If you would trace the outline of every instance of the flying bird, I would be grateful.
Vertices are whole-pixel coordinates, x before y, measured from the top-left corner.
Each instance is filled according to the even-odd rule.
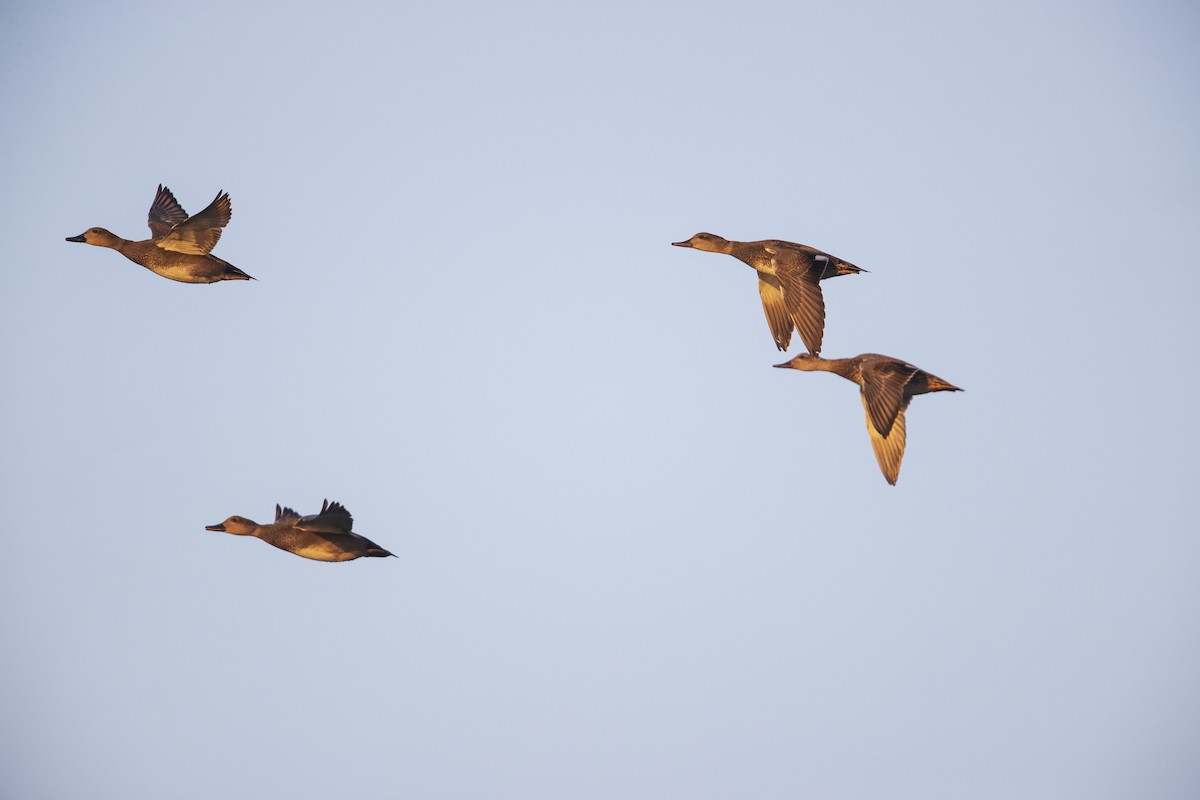
[[[771,333],[779,350],[787,351],[793,326],[811,354],[819,354],[822,344],[825,316],[823,296],[819,281],[840,275],[855,274],[868,271],[807,245],[779,240],[767,240],[748,242],[731,241],[711,233],[701,232],[686,241],[671,243],[676,246],[732,255],[757,271],[760,296]]]
[[[826,359],[809,354],[800,354],[787,362],[773,366],[804,371],[823,371],[835,373],[859,385],[871,442],[881,471],[889,484],[896,485],[906,441],[905,410],[914,395],[942,391],[963,391],[946,381],[902,360],[878,354],[862,354],[852,358]]]
[[[94,227],[77,236],[67,237],[66,241],[84,243],[114,249],[132,261],[165,278],[186,283],[211,283],[227,280],[254,280],[247,273],[210,253],[218,241],[231,216],[231,201],[228,193],[219,192],[213,202],[200,213],[189,217],[168,188],[160,184],[148,215],[148,224],[152,235],[150,239],[135,241],[126,240],[103,228]]]
[[[308,559],[329,562],[342,562],[364,557],[386,557],[395,555],[360,534],[352,532],[353,518],[349,511],[339,503],[325,500],[318,514],[301,516],[289,507],[276,506],[275,523],[262,526],[252,520],[235,515],[216,525],[206,526],[206,530],[224,532],[241,536],[254,536],[276,547]]]

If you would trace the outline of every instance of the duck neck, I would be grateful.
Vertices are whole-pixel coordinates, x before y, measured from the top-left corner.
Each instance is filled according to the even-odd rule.
[[[748,264],[752,264],[757,253],[753,244],[748,242],[726,241],[724,247],[719,252],[731,255],[736,258]]]
[[[829,359],[814,357],[808,361],[811,369],[833,373],[858,383],[858,373],[857,362],[853,359]]]
[[[277,523],[270,523],[266,524],[257,524],[250,535],[274,545],[281,540],[286,530],[290,530],[291,526],[284,526]]]

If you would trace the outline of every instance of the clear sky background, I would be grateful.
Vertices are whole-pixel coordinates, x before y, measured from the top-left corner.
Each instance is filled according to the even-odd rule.
[[[3,441],[4,543],[0,567],[0,795],[9,798],[920,798],[1195,798],[1200,792],[1200,540],[1196,516],[1196,236],[1200,219],[1200,15],[1192,3],[331,3],[59,3],[7,2],[0,11]],[[782,238],[812,244],[872,271],[827,282],[826,357],[877,351],[909,360],[967,390],[915,399],[899,486],[886,485],[872,455],[856,387],[837,377],[780,371],[750,270],[731,258],[669,247],[703,229],[734,239]],[[158,182],[195,214],[222,188],[232,193],[234,216],[215,252],[260,281],[188,286],[163,280],[110,251],[62,241],[94,225],[140,240]],[[233,514],[269,521],[277,501],[312,514],[325,496],[347,504],[360,531],[400,556],[326,565],[203,528]]]

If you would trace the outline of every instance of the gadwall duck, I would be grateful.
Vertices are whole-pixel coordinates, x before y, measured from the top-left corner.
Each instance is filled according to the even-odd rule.
[[[899,359],[877,354],[862,354],[852,358],[826,359],[808,354],[800,354],[789,361],[773,366],[808,371],[825,371],[835,373],[861,386],[861,397],[866,413],[866,422],[877,461],[886,480],[892,485],[896,484],[905,446],[905,410],[914,395],[940,391],[963,391],[959,387]]]
[[[148,224],[152,234],[150,239],[139,241],[126,240],[102,228],[90,228],[81,235],[65,238],[71,242],[79,242],[115,249],[127,258],[161,276],[178,282],[207,284],[227,280],[253,280],[252,276],[225,261],[210,254],[231,216],[231,204],[229,193],[219,192],[213,202],[199,214],[189,217],[169,190],[160,184],[148,216]]]
[[[327,562],[342,562],[364,557],[386,557],[394,555],[363,536],[352,532],[353,519],[349,511],[339,503],[325,500],[318,514],[301,516],[291,509],[277,505],[275,523],[262,526],[252,520],[239,516],[232,516],[217,525],[206,526],[206,530],[224,532],[241,536],[255,536],[276,547],[305,558]]]
[[[711,233],[701,232],[686,241],[671,243],[676,246],[732,255],[757,271],[759,292],[771,333],[779,350],[787,351],[794,325],[807,349],[814,354],[819,354],[822,344],[825,313],[822,291],[818,281],[841,275],[854,274],[868,271],[807,245],[779,240],[767,240],[747,242],[731,241]]]

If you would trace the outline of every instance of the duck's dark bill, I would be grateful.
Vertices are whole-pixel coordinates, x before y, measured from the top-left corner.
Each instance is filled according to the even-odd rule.
[[[86,241],[84,235],[83,234],[72,237],[66,237],[65,241],[72,242],[78,242],[82,243]]]
[[[692,244],[688,241],[681,242],[676,242],[672,243],[673,246],[686,247],[691,248]]]
[[[223,523],[215,525],[207,526],[206,525],[205,529],[210,531],[225,532],[224,524]]]

